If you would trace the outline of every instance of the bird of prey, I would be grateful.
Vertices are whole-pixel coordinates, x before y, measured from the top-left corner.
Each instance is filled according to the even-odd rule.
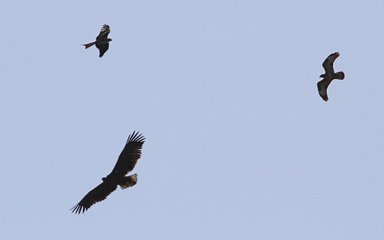
[[[340,56],[339,52],[335,52],[335,53],[330,54],[324,61],[322,65],[325,70],[325,73],[319,76],[323,79],[317,83],[318,90],[319,94],[322,98],[324,101],[328,101],[327,89],[329,85],[334,79],[343,80],[345,76],[344,72],[340,71],[335,73],[334,71],[333,64],[336,58]]]
[[[141,150],[144,143],[145,139],[140,133],[134,131],[128,138],[125,146],[120,154],[118,159],[111,173],[105,177],[101,178],[103,182],[93,189],[87,193],[79,203],[71,209],[75,214],[83,213],[87,210],[94,204],[101,201],[105,200],[109,194],[111,194],[119,186],[123,189],[134,186],[137,182],[137,174],[126,176],[128,172],[132,171],[141,156]]]
[[[99,49],[99,57],[102,57],[109,47],[109,42],[113,40],[107,37],[110,32],[110,28],[108,25],[104,24],[101,29],[100,33],[99,34],[96,38],[96,41],[84,44],[83,45],[86,49],[94,45]]]

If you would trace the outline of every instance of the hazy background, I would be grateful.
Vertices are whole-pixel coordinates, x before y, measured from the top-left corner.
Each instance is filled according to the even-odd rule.
[[[191,239],[338,240],[384,239],[384,154],[383,141],[384,127],[383,90],[384,0],[340,1],[334,0],[312,1],[199,0],[137,1],[2,1],[0,5],[1,37],[0,135],[1,175],[0,239],[102,239],[187,240]],[[105,201],[95,205],[82,215],[74,215],[69,210],[111,171],[128,137],[135,130],[141,131],[146,138],[141,159],[134,170],[139,177],[137,186],[123,191],[118,189]],[[335,61],[335,69],[346,73],[346,80],[333,82],[328,90],[329,100],[326,104],[318,94],[316,84],[324,70],[321,65],[325,57],[338,50],[342,55]],[[96,48],[85,49],[80,45],[94,40],[103,24],[110,24],[112,41],[108,52],[100,59]]]

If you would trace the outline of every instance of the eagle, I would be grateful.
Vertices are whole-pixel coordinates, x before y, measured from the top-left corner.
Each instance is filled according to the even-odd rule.
[[[322,65],[325,70],[325,73],[319,76],[323,79],[317,83],[318,90],[319,94],[322,98],[324,101],[328,101],[327,89],[329,85],[334,79],[343,80],[345,76],[344,72],[340,71],[335,73],[334,71],[333,64],[336,58],[338,58],[340,54],[339,52],[335,52],[335,53],[330,54],[324,61]]]
[[[99,34],[96,38],[96,41],[84,44],[83,45],[86,49],[94,45],[99,49],[99,57],[102,57],[109,47],[109,42],[113,40],[107,37],[110,32],[110,27],[106,24],[104,24],[101,29],[100,33]]]
[[[83,213],[96,203],[105,200],[109,194],[111,194],[119,185],[121,189],[125,189],[134,186],[137,182],[137,174],[126,176],[128,172],[132,171],[141,156],[141,150],[144,143],[145,139],[139,132],[134,131],[128,138],[125,146],[120,154],[118,159],[111,173],[105,177],[101,178],[103,182],[96,187],[90,191],[82,198],[80,202],[71,209],[73,213],[78,214]]]

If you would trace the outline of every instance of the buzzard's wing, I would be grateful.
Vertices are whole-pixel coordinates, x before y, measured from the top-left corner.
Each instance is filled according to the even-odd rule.
[[[324,101],[328,101],[327,90],[328,87],[332,80],[328,79],[329,78],[324,78],[324,79],[318,82],[317,85],[319,94],[322,98]]]
[[[96,46],[99,50],[99,57],[102,57],[106,51],[107,51],[109,47],[109,43],[108,42],[104,43],[100,43],[96,42]]]
[[[98,202],[102,201],[111,193],[117,188],[117,185],[104,182],[103,182],[86,194],[80,202],[70,210],[76,214],[83,213],[87,210],[94,204]]]
[[[106,24],[104,24],[101,29],[100,33],[99,34],[96,38],[96,40],[100,40],[105,39],[107,38],[109,33],[110,33],[110,27]]]
[[[339,52],[335,52],[335,53],[330,54],[324,61],[322,65],[325,70],[326,73],[329,74],[334,74],[334,71],[333,64],[336,58],[340,55]]]
[[[132,171],[141,155],[141,150],[145,140],[144,136],[143,136],[138,132],[134,132],[130,135],[129,136],[127,142],[119,157],[117,162],[111,173],[111,174],[125,176],[128,172]]]

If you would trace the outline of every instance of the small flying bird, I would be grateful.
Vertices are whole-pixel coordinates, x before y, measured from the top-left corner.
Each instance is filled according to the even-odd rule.
[[[141,156],[141,150],[146,138],[139,133],[134,131],[128,138],[127,142],[118,159],[111,173],[107,176],[102,178],[103,182],[86,194],[80,202],[70,210],[77,214],[83,213],[96,203],[105,200],[109,194],[116,190],[118,185],[123,189],[134,186],[137,182],[137,174],[126,176],[128,172],[132,171]]]
[[[84,45],[86,49],[94,45],[99,49],[99,57],[102,57],[109,47],[109,42],[113,40],[107,37],[110,32],[110,27],[106,24],[104,24],[101,29],[100,33],[99,34],[96,38],[96,41],[89,43],[83,44],[83,47]]]
[[[322,98],[324,101],[328,101],[327,90],[327,89],[329,85],[334,79],[343,80],[345,76],[344,72],[340,71],[335,73],[334,71],[333,64],[336,58],[340,56],[339,52],[335,52],[335,53],[330,54],[325,60],[322,65],[325,70],[325,73],[319,76],[323,79],[317,83],[318,90],[319,94]]]

